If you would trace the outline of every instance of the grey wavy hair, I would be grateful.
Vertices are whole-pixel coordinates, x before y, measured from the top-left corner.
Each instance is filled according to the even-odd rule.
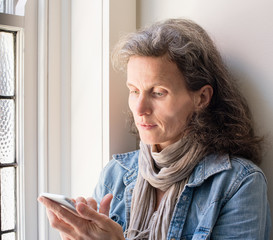
[[[192,91],[196,91],[206,85],[212,86],[214,92],[209,106],[201,111],[195,112],[189,120],[184,132],[187,133],[187,138],[192,138],[199,142],[202,147],[206,148],[208,152],[226,153],[247,158],[259,164],[261,160],[261,145],[263,138],[259,137],[254,134],[254,128],[251,114],[245,99],[239,91],[236,83],[226,67],[214,43],[204,29],[193,21],[185,19],[168,19],[154,24],[138,31],[124,36],[118,43],[114,49],[112,55],[112,62],[115,69],[126,72],[127,64],[131,56],[145,56],[156,57],[167,56],[169,60],[175,63],[184,76],[188,90]]]

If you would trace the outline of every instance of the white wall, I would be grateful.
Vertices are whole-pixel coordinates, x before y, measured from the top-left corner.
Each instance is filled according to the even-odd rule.
[[[273,5],[273,1],[265,0],[225,0],[221,1],[215,0],[200,1],[196,0],[139,0],[137,3],[138,14],[137,23],[138,27],[146,25],[154,21],[167,18],[184,17],[194,20],[206,29],[215,41],[227,63],[230,68],[242,77],[240,84],[243,93],[248,101],[260,134],[267,136],[268,146],[265,152],[263,162],[261,166],[267,176],[269,200],[271,205],[271,212],[273,212],[273,177],[272,173],[273,167],[273,150],[272,146],[273,132],[272,128],[273,118],[273,99],[272,95],[273,83],[273,17],[272,13]]]

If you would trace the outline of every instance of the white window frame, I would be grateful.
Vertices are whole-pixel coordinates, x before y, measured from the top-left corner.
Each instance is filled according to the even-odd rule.
[[[114,74],[110,64],[109,50],[114,44],[122,33],[134,31],[136,24],[136,1],[116,0],[114,4],[109,0],[84,0],[80,1],[54,0],[39,0],[39,23],[38,27],[39,35],[39,112],[38,116],[39,142],[39,192],[46,191],[65,194],[74,197],[81,195],[85,197],[90,196],[99,176],[100,170],[109,160],[111,154],[135,149],[135,138],[128,135],[128,128],[121,129],[110,138],[110,129],[123,128],[125,124],[124,110],[127,106],[127,90],[123,79],[119,79],[120,75]],[[58,233],[50,228],[42,206],[39,206],[39,240],[58,239]],[[113,92],[119,92],[118,95],[110,95],[109,90],[112,80]],[[118,106],[110,106],[118,98],[123,102]],[[120,8],[129,10],[121,17]],[[78,102],[79,98],[84,99],[79,106]],[[83,57],[81,46],[85,45]],[[59,98],[54,92],[60,93]],[[110,113],[110,107],[115,110]],[[127,147],[131,145],[131,149]]]
[[[24,69],[23,50],[24,39],[23,37],[22,18],[14,18],[5,14],[1,14],[1,19],[0,26],[1,30],[16,32],[16,50],[15,54],[16,58],[16,69],[15,67],[16,75],[16,92],[15,102],[16,110],[16,136],[16,163],[18,164],[16,170],[16,180],[17,178],[16,187],[16,210],[17,214],[16,225],[16,233],[19,238],[23,239],[25,232],[24,218],[25,214],[24,207],[25,192],[24,183],[24,124],[24,111],[23,94],[24,84],[23,67]]]
[[[70,195],[70,98],[70,47],[69,43],[70,39],[69,31],[70,25],[70,14],[69,9],[70,5],[70,1],[60,0],[56,1],[50,0],[39,0],[38,3],[38,194],[45,192],[52,192]],[[58,239],[58,233],[49,227],[44,207],[39,203],[38,240]],[[61,41],[66,38],[66,42],[62,45]]]
[[[21,48],[23,54],[17,52],[19,60],[22,64],[16,64],[20,67],[17,70],[17,78],[22,80],[17,83],[16,89],[17,95],[18,114],[21,121],[17,121],[17,129],[21,129],[18,133],[18,143],[17,159],[19,159],[18,165],[18,173],[17,182],[19,191],[17,208],[18,206],[18,231],[17,235],[19,240],[34,239],[38,239],[38,225],[37,221],[38,217],[37,188],[37,129],[37,2],[34,0],[29,0],[26,6],[26,13],[25,17],[7,14],[0,14],[0,24],[8,26],[8,29],[18,31],[18,37],[21,38],[20,46],[17,46],[18,51]],[[22,35],[24,36],[22,41]]]
[[[108,162],[113,151],[117,152],[118,146],[128,146],[128,140],[122,130],[110,137],[110,128],[116,129],[124,125],[123,109],[117,109],[109,114],[112,100],[109,94],[110,82],[120,81],[113,91],[119,90],[119,86],[125,84],[114,77],[110,77],[112,70],[110,66],[109,51],[122,31],[135,31],[135,1],[129,2],[124,0],[120,0],[112,6],[109,0],[95,0],[90,6],[90,0],[85,0],[93,18],[86,21],[96,30],[90,39],[92,43],[87,47],[92,61],[97,64],[95,69],[94,76],[102,81],[95,82],[99,93],[95,99],[90,98],[84,107],[88,109],[91,103],[98,103],[100,107],[96,115],[99,128],[98,137],[89,145],[98,150],[95,155],[87,150],[81,155],[88,155],[85,159],[77,157],[77,153],[82,150],[81,146],[72,141],[73,138],[86,140],[88,135],[76,132],[77,128],[81,123],[81,117],[75,118],[76,109],[72,107],[77,98],[76,89],[81,87],[77,82],[77,76],[73,75],[78,67],[74,48],[82,42],[70,33],[82,20],[79,10],[79,4],[84,5],[84,2],[78,3],[62,0],[28,0],[25,10],[24,25],[25,38],[24,55],[25,59],[24,74],[25,79],[24,92],[25,111],[24,120],[24,143],[21,147],[24,151],[24,158],[26,159],[24,171],[20,176],[20,180],[23,197],[20,204],[25,211],[19,221],[23,224],[20,231],[20,240],[31,239],[58,239],[58,233],[49,227],[43,206],[39,205],[36,200],[39,193],[46,191],[62,193],[68,195],[77,195],[82,192],[84,196],[91,195],[92,189],[87,186],[89,182],[94,185],[96,181],[85,169],[92,169],[94,165],[90,160],[95,159],[96,167],[95,171],[98,179],[99,171]],[[129,10],[133,28],[122,26],[119,30],[118,25],[122,22],[128,22],[128,18],[122,19],[119,9],[124,6]],[[14,16],[7,16],[8,22],[22,23],[22,17]],[[99,58],[92,56],[92,50],[95,44],[99,45]],[[86,172],[79,178],[80,169],[74,167],[79,166],[78,162]],[[92,134],[93,129],[89,127],[87,121],[88,134]],[[126,106],[126,94],[122,94],[123,99]],[[136,146],[133,139],[133,148]],[[95,91],[90,87],[90,92]],[[80,191],[79,186],[84,186]],[[89,114],[95,114],[91,110]],[[110,28],[114,29],[111,33]]]
[[[60,193],[72,196],[90,196],[92,189],[89,184],[94,186],[96,182],[93,177],[86,169],[93,169],[97,179],[101,168],[109,161],[111,154],[128,150],[135,148],[135,139],[128,137],[127,129],[121,129],[117,132],[112,131],[125,126],[124,110],[127,105],[127,91],[121,75],[113,72],[110,62],[109,52],[121,34],[121,33],[135,31],[136,11],[135,1],[119,0],[112,4],[110,0],[94,0],[91,5],[89,0],[79,2],[63,0],[28,0],[25,9],[24,25],[25,41],[24,56],[25,60],[24,73],[25,80],[24,91],[24,131],[24,158],[26,159],[24,171],[20,176],[26,176],[21,180],[24,196],[20,204],[25,211],[20,220],[24,225],[20,231],[20,240],[33,239],[45,240],[52,239],[59,239],[58,232],[49,227],[44,207],[39,204],[36,199],[40,193],[46,191]],[[82,108],[88,109],[87,114],[94,114],[91,104],[99,104],[96,121],[99,135],[86,145],[98,150],[95,154],[79,144],[74,139],[81,139],[86,142],[94,129],[90,125],[89,121],[84,122],[83,116],[76,116],[75,100],[77,102],[77,91],[82,88],[82,83],[79,83],[77,73],[89,74],[88,63],[83,66],[79,61],[82,57],[77,54],[77,44],[82,44],[82,40],[72,33],[77,28],[78,24],[86,24],[87,30],[93,29],[92,35],[87,36],[89,43],[86,47],[89,60],[94,64],[92,74],[96,81],[91,87],[87,81],[88,91],[95,91],[92,87],[96,86],[97,95],[93,99],[89,98]],[[22,17],[13,16],[8,18],[10,22],[14,21],[20,22]],[[81,9],[84,4],[89,8],[85,13],[86,16],[81,16]],[[88,135],[83,131],[77,132],[79,125],[88,131]],[[123,104],[115,106],[117,97]],[[119,95],[111,95],[109,89],[112,84],[111,90]],[[120,15],[120,9],[124,9],[127,14]],[[97,47],[96,52],[101,56],[94,56],[93,51]],[[78,157],[78,152],[87,157]],[[121,93],[119,87],[123,88]]]

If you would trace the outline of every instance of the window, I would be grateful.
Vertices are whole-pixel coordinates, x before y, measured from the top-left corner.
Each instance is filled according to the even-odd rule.
[[[24,16],[24,8],[27,0],[0,0],[0,11],[1,13],[12,14],[17,15]]]
[[[22,119],[20,115],[22,104],[19,95],[20,97],[21,88],[19,69],[21,63],[19,59],[20,54],[19,49],[21,39],[20,36],[21,34],[19,30],[18,31],[0,28],[0,195],[1,193],[0,202],[0,213],[1,217],[0,226],[0,240],[15,240],[18,230],[17,226],[18,226],[17,216],[19,216],[17,209],[20,192],[20,186],[18,180],[20,177],[21,160],[20,156],[22,156],[20,147],[21,143],[21,135],[20,122]]]
[[[14,14],[14,1],[12,0],[0,0],[0,12],[10,14]]]
[[[17,240],[37,240],[60,239],[57,232],[49,228],[44,207],[36,201],[37,197],[43,191],[55,193],[60,193],[74,197],[81,196],[90,196],[97,180],[102,164],[109,161],[110,145],[117,146],[110,151],[116,153],[124,151],[116,147],[126,148],[130,141],[122,135],[120,127],[124,120],[122,115],[113,110],[114,116],[109,115],[109,102],[116,108],[122,106],[112,99],[120,99],[120,95],[109,98],[109,26],[119,14],[120,7],[125,5],[132,5],[132,11],[126,11],[126,15],[116,23],[120,31],[120,23],[127,23],[123,19],[134,18],[134,1],[130,2],[123,1],[110,7],[110,1],[106,0],[89,1],[89,0],[80,1],[18,0],[0,0],[0,29],[5,32],[13,33],[15,42],[14,55],[16,64],[15,73],[14,117],[15,125],[14,133],[15,141],[15,155],[16,163],[14,167],[16,195],[14,208],[17,213],[15,217],[16,225],[15,233],[9,233]],[[20,48],[22,51],[21,28],[24,34],[24,66],[20,65],[21,61]],[[13,14],[4,11],[3,3],[13,2]],[[19,70],[23,68],[24,87],[20,86],[22,79]],[[7,240],[14,239],[5,233],[0,240]],[[110,141],[109,128],[120,130],[113,133]],[[113,81],[114,88],[113,93],[120,87],[115,83],[122,81]],[[109,126],[110,118],[115,119],[115,125]],[[22,101],[22,92],[24,88],[24,101]],[[127,94],[126,87],[123,95]],[[121,28],[126,32],[128,28]],[[116,29],[115,36],[119,35]],[[115,42],[115,37],[110,41]]]

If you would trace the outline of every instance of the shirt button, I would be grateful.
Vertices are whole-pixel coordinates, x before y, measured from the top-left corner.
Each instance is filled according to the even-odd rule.
[[[183,196],[183,201],[186,201],[187,200],[187,196]]]

